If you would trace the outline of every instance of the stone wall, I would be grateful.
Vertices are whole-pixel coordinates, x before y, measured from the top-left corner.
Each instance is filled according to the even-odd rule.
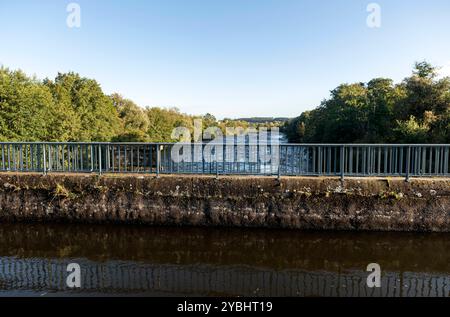
[[[280,181],[272,177],[250,177],[222,176],[218,179],[211,176],[170,176],[114,175],[104,176],[77,174],[55,174],[47,175],[2,173],[0,177],[0,221],[54,221],[100,223],[111,222],[159,225],[177,225],[255,227],[308,229],[351,230],[420,231],[450,232],[450,180],[437,178],[413,179],[408,183],[402,178],[348,178],[343,183],[337,178],[305,177],[283,177]]]

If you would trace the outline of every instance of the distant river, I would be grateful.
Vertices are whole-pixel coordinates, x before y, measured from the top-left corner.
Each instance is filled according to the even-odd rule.
[[[163,228],[132,226],[40,224],[0,224],[0,296],[28,295],[37,296],[106,295],[168,296],[175,295],[188,296],[235,295],[258,296],[450,296],[450,234],[313,232],[270,230],[201,228]],[[382,287],[375,289],[366,287],[366,265],[372,262],[380,263],[382,271]],[[81,268],[81,288],[73,290],[66,285],[68,263],[78,263]]]

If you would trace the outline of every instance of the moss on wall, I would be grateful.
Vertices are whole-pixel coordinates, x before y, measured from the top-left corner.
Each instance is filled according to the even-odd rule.
[[[261,227],[311,229],[352,230],[427,231],[450,232],[450,180],[437,178],[423,179],[413,179],[408,184],[402,178],[351,178],[342,183],[338,178],[319,178],[287,177],[279,180],[269,177],[245,177],[225,176],[218,178],[207,176],[164,176],[159,178],[136,175],[114,175],[108,176],[64,174],[41,175],[35,174],[0,174],[0,221],[51,221],[136,223],[158,225],[178,225]]]

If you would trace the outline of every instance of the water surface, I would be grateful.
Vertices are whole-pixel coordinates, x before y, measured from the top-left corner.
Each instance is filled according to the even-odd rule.
[[[312,232],[274,230],[199,228],[161,228],[137,226],[104,225],[32,224],[0,224],[0,296],[78,296],[82,295],[195,296],[211,296],[216,295],[243,296],[450,296],[450,234],[382,233]],[[374,289],[366,287],[366,266],[372,262],[380,263],[382,271],[382,287]],[[74,262],[81,265],[81,289],[72,290],[66,286],[67,265]]]

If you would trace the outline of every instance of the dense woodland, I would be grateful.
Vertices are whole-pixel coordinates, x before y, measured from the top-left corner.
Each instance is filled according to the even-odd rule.
[[[173,128],[181,126],[193,129],[193,118],[203,118],[203,128],[210,126],[219,126],[224,132],[226,127],[238,127],[281,126],[291,142],[308,143],[312,142],[423,143],[450,143],[450,78],[437,78],[437,70],[426,62],[416,64],[412,75],[396,85],[392,80],[383,78],[374,79],[366,83],[344,84],[331,91],[331,97],[323,101],[318,108],[302,113],[299,117],[289,120],[285,118],[260,118],[226,119],[219,121],[212,115],[194,116],[181,113],[176,108],[142,107],[116,93],[107,96],[95,80],[83,77],[75,73],[60,73],[54,80],[48,79],[41,80],[28,76],[21,71],[15,71],[0,67],[0,141],[129,141],[152,142],[173,142],[171,135]]]
[[[303,112],[299,117],[292,119],[284,126],[284,130],[290,142],[311,143],[450,143],[450,78],[438,78],[436,68],[426,62],[420,62],[415,65],[412,75],[396,85],[391,79],[377,78],[365,83],[343,84],[331,91],[331,97],[321,103],[319,107],[311,111]]]
[[[41,80],[29,77],[21,71],[13,71],[6,68],[0,68],[0,141],[115,141],[158,142],[176,142],[171,138],[172,128],[181,126],[193,129],[193,119],[198,118],[203,119],[203,128],[210,126],[219,126],[225,133],[225,126],[241,126],[246,128],[254,124],[243,121],[227,119],[220,121],[210,114],[202,116],[193,116],[181,113],[176,108],[140,107],[130,100],[124,98],[119,94],[106,95],[95,80],[82,77],[75,73],[61,73],[53,80],[49,79]]]

